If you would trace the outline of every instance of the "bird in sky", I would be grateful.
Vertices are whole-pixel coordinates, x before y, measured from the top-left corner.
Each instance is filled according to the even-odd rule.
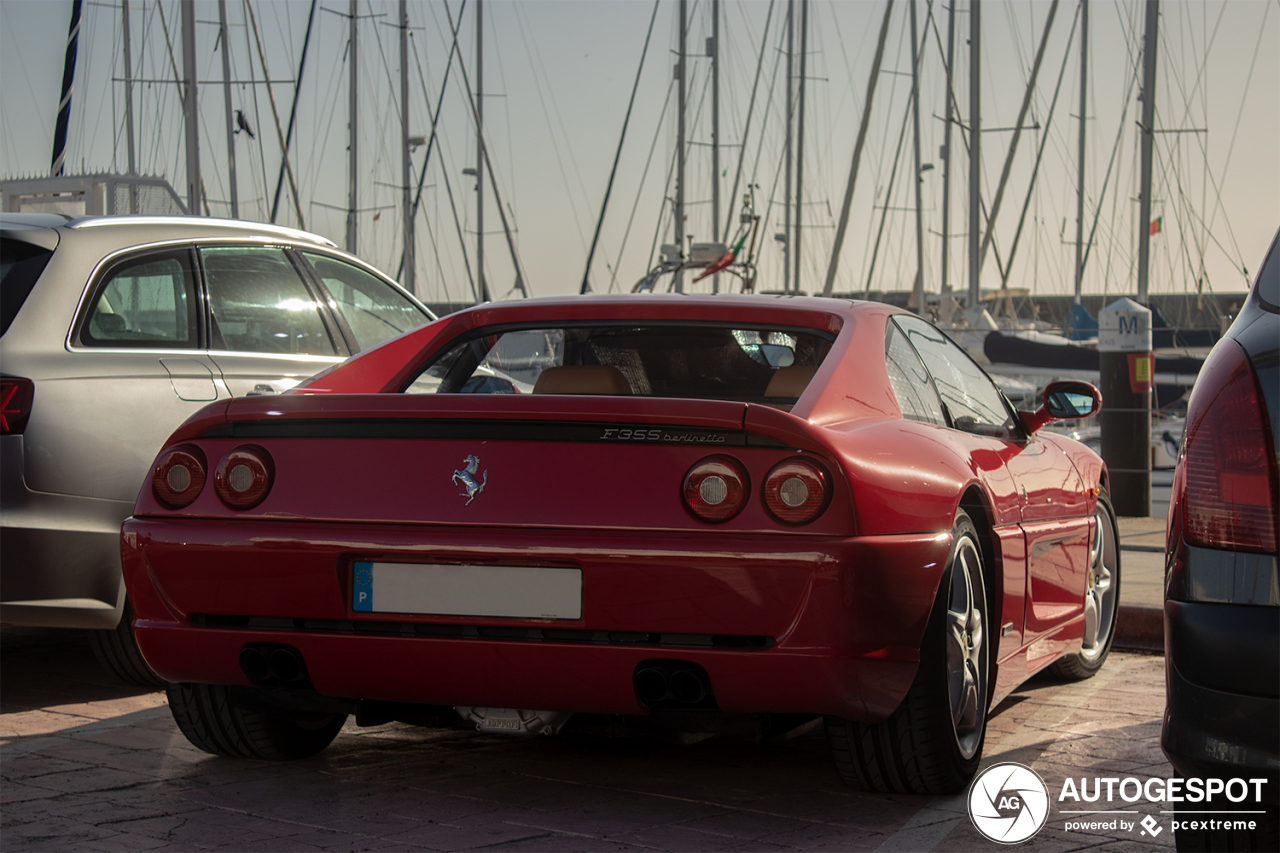
[[[237,109],[235,113],[237,128],[234,132],[238,134],[242,130],[246,132],[251,139],[256,138],[243,112]]]

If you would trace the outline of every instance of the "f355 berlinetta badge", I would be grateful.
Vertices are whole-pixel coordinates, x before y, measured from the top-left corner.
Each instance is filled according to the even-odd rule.
[[[479,472],[479,458],[474,455],[469,455],[465,458],[463,469],[453,471],[452,480],[455,484],[461,484],[465,491],[458,495],[468,498],[465,505],[470,504],[479,493],[483,491],[487,483],[487,469],[481,474],[481,479],[476,479]]]

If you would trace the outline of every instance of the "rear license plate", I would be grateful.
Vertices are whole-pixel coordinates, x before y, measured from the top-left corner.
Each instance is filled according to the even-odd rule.
[[[371,562],[355,562],[352,608],[357,612],[579,620],[582,612],[582,571],[577,568]]]

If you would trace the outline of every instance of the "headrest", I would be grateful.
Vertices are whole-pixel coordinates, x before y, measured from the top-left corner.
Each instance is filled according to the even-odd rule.
[[[632,391],[624,375],[617,368],[610,365],[587,365],[583,366],[562,366],[545,368],[539,375],[533,390],[533,394],[627,395],[631,395]]]
[[[775,371],[768,385],[764,397],[798,398],[803,392],[817,371],[817,366],[788,366],[779,368]]]

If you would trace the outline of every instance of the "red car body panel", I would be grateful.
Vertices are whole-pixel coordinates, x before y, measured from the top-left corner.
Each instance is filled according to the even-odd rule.
[[[424,533],[407,526],[221,522],[134,518],[125,523],[123,559],[135,589],[136,631],[149,663],[167,680],[249,685],[236,660],[243,643],[270,639],[290,643],[303,653],[316,688],[328,695],[436,703],[640,714],[630,680],[634,665],[644,659],[675,657],[702,664],[712,678],[721,710],[830,713],[863,719],[882,719],[897,705],[915,673],[920,641],[951,540],[943,535],[811,539],[805,547],[766,536],[653,535],[587,531],[490,529],[479,542],[474,530],[447,528]],[[585,648],[580,644],[323,633],[305,628],[308,621],[362,620],[398,626],[405,623],[548,626],[550,621],[357,614],[351,609],[351,565],[356,559],[573,565],[584,569],[583,620],[555,620],[555,627],[616,632],[755,635],[776,640],[769,648],[745,651],[623,645]],[[226,615],[299,619],[284,631],[197,628],[192,616]],[[587,667],[562,680],[578,685],[554,698],[544,674],[567,666],[563,654]],[[346,642],[373,644],[385,653],[385,659],[331,651]]]
[[[217,402],[184,424],[165,447],[193,443],[212,464],[233,448],[250,443],[266,449],[275,464],[272,491],[252,510],[229,510],[208,487],[188,506],[174,510],[158,502],[148,482],[123,530],[123,559],[139,645],[152,668],[169,681],[251,685],[236,660],[246,642],[281,642],[300,650],[315,688],[329,696],[442,704],[644,714],[633,687],[632,671],[643,659],[678,658],[705,668],[722,711],[822,713],[875,722],[898,706],[916,674],[924,632],[946,566],[955,514],[963,501],[990,542],[992,603],[1000,615],[992,697],[998,701],[1031,673],[1081,646],[1085,578],[1097,487],[1106,483],[1101,460],[1073,441],[1043,434],[1012,442],[904,419],[888,380],[883,351],[890,306],[806,298],[644,298],[551,300],[477,307],[396,338],[310,380],[292,394]],[[395,393],[454,337],[489,326],[615,319],[805,326],[836,336],[813,379],[790,411],[755,403],[661,398]],[[545,620],[358,613],[352,609],[353,563],[363,561],[579,567],[584,578],[581,620]],[[755,497],[730,521],[712,525],[694,518],[680,502],[681,481],[693,464],[713,453],[729,454],[745,466],[753,496],[774,464],[800,455],[817,461],[831,473],[831,502],[817,520],[796,528],[776,522]],[[759,648],[616,642],[576,643],[493,635],[481,628],[540,629],[550,625],[619,635],[763,637]],[[487,473],[483,499],[470,506],[449,479],[469,454],[479,454]],[[442,636],[420,626],[467,626],[466,638]]]

